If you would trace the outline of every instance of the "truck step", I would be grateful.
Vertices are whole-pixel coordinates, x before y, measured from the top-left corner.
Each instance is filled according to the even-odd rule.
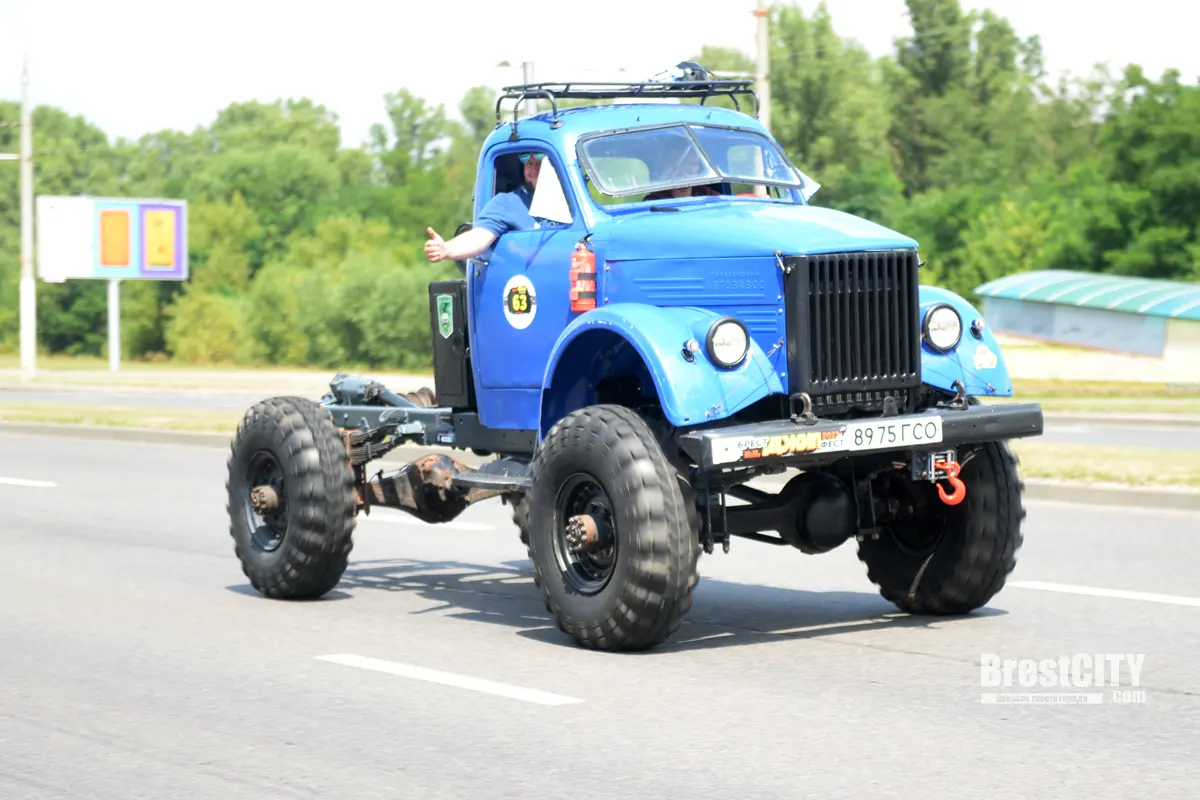
[[[475,470],[458,474],[451,481],[457,487],[471,489],[524,491],[530,487],[530,463],[510,458],[502,458],[487,463]]]

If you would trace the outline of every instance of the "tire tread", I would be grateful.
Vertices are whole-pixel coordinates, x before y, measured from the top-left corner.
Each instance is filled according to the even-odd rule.
[[[858,548],[858,558],[866,564],[868,577],[879,589],[881,596],[908,613],[945,616],[966,614],[984,605],[1000,592],[1016,566],[1016,556],[1024,542],[1022,527],[1027,514],[1023,499],[1024,485],[1017,472],[1018,459],[1005,442],[990,442],[976,453],[972,479],[968,484],[962,526],[952,530],[931,557],[916,589],[910,598],[911,577],[883,555],[885,551],[865,543]]]
[[[259,592],[273,599],[311,599],[322,596],[336,586],[348,566],[356,523],[353,473],[337,430],[319,406],[306,398],[285,396],[268,399],[253,405],[242,418],[232,443],[227,463],[227,511],[230,517],[230,534],[244,574]],[[241,445],[250,433],[265,433],[285,471],[290,493],[287,535],[280,547],[280,559],[267,565],[255,557],[241,515],[242,487],[239,472],[246,454]]]
[[[636,650],[652,648],[676,633],[692,607],[694,589],[698,582],[698,514],[691,488],[664,454],[648,424],[632,408],[606,405],[583,408],[553,425],[532,463],[533,490],[526,524],[535,582],[546,606],[561,628],[586,648]],[[623,503],[632,522],[633,538],[628,582],[620,588],[614,613],[591,620],[574,619],[568,614],[548,587],[539,545],[549,548],[548,531],[535,530],[529,526],[547,526],[554,509],[539,504],[541,496],[536,489],[549,465],[569,450],[593,447],[598,462],[616,474],[621,487],[613,503]],[[553,557],[548,550],[544,557],[548,561]]]

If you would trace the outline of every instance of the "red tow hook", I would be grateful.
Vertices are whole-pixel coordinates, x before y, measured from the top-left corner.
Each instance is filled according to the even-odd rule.
[[[954,493],[947,493],[939,483],[936,487],[940,498],[944,503],[951,506],[960,504],[965,498],[966,490],[965,484],[957,477],[962,467],[956,462],[952,461],[940,462],[936,467],[943,469],[946,473],[946,478],[954,489]]]

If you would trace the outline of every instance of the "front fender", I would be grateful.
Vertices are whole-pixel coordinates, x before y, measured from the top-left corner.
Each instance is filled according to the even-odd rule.
[[[727,371],[709,361],[704,345],[708,328],[720,315],[709,310],[687,307],[659,307],[633,303],[618,303],[591,310],[571,323],[557,339],[543,378],[541,427],[543,436],[560,417],[587,403],[582,385],[595,377],[592,371],[600,347],[609,347],[616,337],[633,348],[651,378],[665,417],[674,426],[692,425],[723,419],[768,395],[785,391],[775,365],[758,343],[751,339],[749,356],[739,367]],[[693,339],[701,345],[690,363],[682,354],[687,341]],[[775,356],[780,359],[785,353],[780,348]]]
[[[963,331],[958,346],[946,353],[941,353],[921,339],[921,367],[923,383],[951,392],[955,392],[954,381],[962,381],[967,395],[1012,396],[1013,386],[1003,354],[989,326],[984,324],[976,335],[972,330],[972,322],[984,319],[974,306],[958,295],[942,288],[922,285],[919,289],[920,323],[932,307],[943,303],[954,307],[962,317]]]

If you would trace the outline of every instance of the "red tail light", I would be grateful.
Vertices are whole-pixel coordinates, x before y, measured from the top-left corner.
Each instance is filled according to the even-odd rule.
[[[595,254],[580,241],[572,254],[570,278],[571,284],[570,296],[571,300],[571,311],[576,312],[583,312],[596,308],[596,277]]]

